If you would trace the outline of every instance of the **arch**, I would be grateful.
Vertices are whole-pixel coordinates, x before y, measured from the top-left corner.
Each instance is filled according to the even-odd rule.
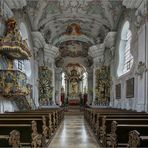
[[[122,28],[120,40],[119,49],[119,63],[117,71],[117,75],[120,76],[121,76],[129,72],[130,71],[133,64],[133,57],[130,51],[131,46],[132,34],[132,33],[129,27],[130,27],[130,25],[128,21],[126,21],[123,26]]]

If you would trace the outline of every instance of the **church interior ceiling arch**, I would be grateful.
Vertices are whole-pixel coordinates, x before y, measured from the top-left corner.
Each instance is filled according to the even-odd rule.
[[[82,79],[83,77],[83,75],[86,70],[83,65],[81,65],[78,63],[70,63],[65,67],[65,71],[66,77],[71,81],[69,82],[74,81],[78,81]]]
[[[103,43],[106,36],[108,32],[115,30],[123,8],[122,1],[104,0],[41,0],[43,1],[37,0],[27,0],[27,4],[26,11],[28,14],[32,25],[32,29],[35,31],[39,30],[45,39],[46,43],[55,46],[59,49],[59,54],[55,61],[57,67],[61,67],[64,69],[66,68],[67,64],[71,63],[75,64],[78,63],[85,66],[86,68],[91,66],[93,62],[92,57],[88,53],[90,47],[97,44],[99,39],[99,43]]]

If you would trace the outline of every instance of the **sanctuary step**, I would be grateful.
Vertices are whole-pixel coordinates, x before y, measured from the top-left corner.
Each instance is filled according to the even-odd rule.
[[[66,109],[65,114],[68,115],[83,115],[83,108],[82,108],[79,106],[68,106]]]

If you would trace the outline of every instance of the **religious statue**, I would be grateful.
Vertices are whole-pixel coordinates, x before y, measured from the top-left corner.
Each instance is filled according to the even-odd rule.
[[[101,68],[96,70],[96,99],[101,106],[101,104],[103,105],[108,104],[109,100],[110,90],[110,84],[111,80],[110,75],[110,68],[108,66],[104,66],[104,64]]]
[[[143,73],[148,71],[147,67],[146,69],[146,64],[144,62],[140,61],[138,65],[137,70],[135,74],[140,76],[141,80],[143,76]]]
[[[72,94],[77,94],[77,92],[78,86],[76,85],[78,85],[76,81],[73,81],[72,84]]]

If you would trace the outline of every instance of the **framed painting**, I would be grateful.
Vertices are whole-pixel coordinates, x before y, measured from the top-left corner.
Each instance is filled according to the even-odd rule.
[[[134,78],[130,78],[132,79],[128,79],[126,82],[126,98],[133,98],[134,96]]]

